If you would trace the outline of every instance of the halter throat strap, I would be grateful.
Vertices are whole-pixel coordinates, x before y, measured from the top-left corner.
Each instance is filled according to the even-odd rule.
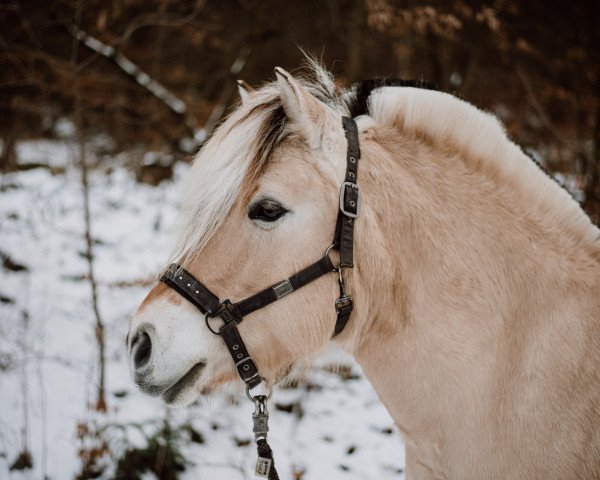
[[[328,273],[335,272],[339,273],[340,296],[335,303],[337,318],[332,338],[342,332],[346,325],[353,309],[353,299],[346,293],[344,281],[344,269],[354,267],[353,246],[354,224],[360,210],[360,201],[357,183],[358,162],[360,158],[358,131],[355,121],[347,117],[342,117],[343,126],[348,144],[346,156],[346,169],[344,181],[340,188],[338,213],[333,243],[322,258],[286,279],[270,286],[247,298],[236,303],[225,300],[221,302],[219,298],[189,272],[177,264],[171,264],[160,275],[159,280],[172,288],[196,307],[205,315],[206,325],[212,333],[221,336],[234,362],[239,376],[246,384],[248,391],[258,385],[263,380],[237,329],[237,325],[242,322],[245,316],[268,305],[297,290]],[[340,263],[336,268],[327,253],[332,248],[340,251]],[[218,316],[224,323],[216,330],[212,325],[210,320]]]

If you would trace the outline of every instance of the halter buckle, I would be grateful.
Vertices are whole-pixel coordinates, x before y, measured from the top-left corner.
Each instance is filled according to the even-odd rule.
[[[352,182],[343,182],[340,189],[339,202],[339,206],[340,210],[346,217],[353,218],[357,218],[360,211],[360,203],[359,188],[357,184]],[[350,200],[347,206],[354,211],[349,211],[346,207],[346,196],[348,191],[348,187],[355,192],[356,196],[356,200]]]

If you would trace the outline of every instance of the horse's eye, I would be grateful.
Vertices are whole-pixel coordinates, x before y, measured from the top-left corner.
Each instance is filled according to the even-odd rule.
[[[273,200],[263,199],[251,206],[249,213],[249,218],[253,220],[260,220],[266,222],[274,222],[283,216],[287,211],[281,204]]]

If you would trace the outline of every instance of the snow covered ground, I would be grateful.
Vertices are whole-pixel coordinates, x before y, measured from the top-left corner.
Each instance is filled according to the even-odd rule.
[[[180,442],[188,466],[180,479],[252,479],[256,454],[251,431],[253,405],[242,397],[201,400],[189,409],[168,411],[159,401],[140,394],[129,379],[125,358],[124,341],[130,316],[146,293],[149,284],[167,259],[169,240],[167,231],[176,214],[177,194],[174,187],[185,174],[187,166],[177,166],[174,179],[155,187],[137,183],[130,172],[120,167],[121,161],[106,159],[91,174],[91,206],[101,313],[107,325],[107,386],[108,414],[99,416],[89,408],[94,399],[97,358],[85,250],[81,187],[77,168],[73,168],[77,150],[67,142],[35,141],[19,145],[19,156],[22,163],[38,162],[65,169],[66,173],[54,174],[42,167],[0,177],[0,341],[0,479],[74,479],[81,470],[80,450],[82,428],[98,423],[109,448],[104,460],[108,466],[101,478],[114,478],[117,459],[128,446],[143,446],[144,439],[168,420],[170,425],[191,425],[194,432]],[[276,389],[271,404],[270,441],[282,480],[361,479],[403,479],[404,447],[394,424],[358,367],[349,358],[339,360],[350,367],[343,376],[330,371],[322,360],[297,388]],[[23,449],[31,450],[34,468],[10,471],[10,467]],[[144,480],[156,477],[146,473]]]

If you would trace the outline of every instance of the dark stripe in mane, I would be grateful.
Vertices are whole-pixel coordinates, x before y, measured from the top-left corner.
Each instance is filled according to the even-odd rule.
[[[263,167],[275,147],[283,138],[288,120],[282,105],[276,105],[270,108],[269,114],[262,122],[259,129],[257,138],[255,139],[256,145],[256,157],[253,163],[258,164],[259,171]]]
[[[371,79],[356,83],[350,88],[355,92],[355,96],[350,101],[348,107],[351,118],[361,115],[369,114],[368,107],[368,99],[374,90],[384,87],[409,87],[440,91],[436,85],[424,80],[385,79]]]
[[[248,117],[261,110],[267,114],[263,119],[258,129],[256,137],[253,142],[253,150],[255,154],[250,163],[247,177],[244,185],[248,187],[253,180],[259,176],[266,164],[272,152],[278,143],[283,140],[288,120],[283,107],[278,98],[274,98],[268,103],[260,104],[250,111]]]

